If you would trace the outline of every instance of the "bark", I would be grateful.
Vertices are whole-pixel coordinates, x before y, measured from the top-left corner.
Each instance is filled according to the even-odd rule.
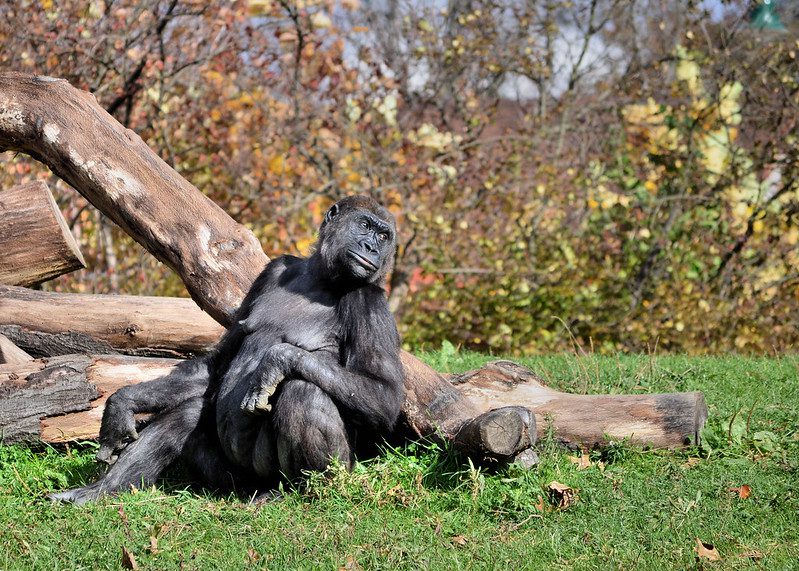
[[[180,275],[193,299],[219,323],[228,324],[252,282],[268,261],[254,235],[229,217],[225,212],[169,167],[133,131],[126,129],[98,105],[93,95],[75,88],[64,80],[4,71],[0,76],[0,151],[11,150],[27,153],[45,164],[154,255]]]
[[[655,447],[676,447],[696,442],[707,413],[702,393],[681,393],[654,395],[573,395],[550,390],[528,369],[506,361],[496,362],[452,379],[455,385],[437,373],[432,383],[424,365],[406,353],[404,359],[408,397],[403,408],[406,423],[416,435],[437,437],[478,458],[510,459],[534,443],[536,427],[540,436],[551,428],[558,439],[568,446],[587,448],[622,439]],[[37,439],[52,443],[97,437],[105,398],[121,386],[153,379],[166,373],[180,361],[122,356],[97,356],[71,355],[11,365],[0,365],[0,424],[6,441]]]
[[[205,313],[191,299],[124,295],[118,296],[56,293],[35,291],[18,287],[0,286],[0,333],[8,337],[14,344],[37,357],[44,357],[77,353],[110,354],[120,353],[143,356],[188,357],[207,352],[224,332],[224,328]]]
[[[108,396],[122,386],[156,378],[168,372],[179,361],[175,360],[112,356],[69,355],[14,365],[0,365],[0,430],[4,443],[33,440],[57,443],[97,437],[105,401]]]
[[[79,248],[49,190],[43,182],[35,181],[0,193],[0,243],[2,247],[0,258],[0,284],[31,286],[86,266]],[[2,113],[0,109],[0,122],[2,122]]]

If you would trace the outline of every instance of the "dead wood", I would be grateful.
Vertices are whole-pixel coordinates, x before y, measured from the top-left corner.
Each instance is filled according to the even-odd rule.
[[[93,95],[75,88],[64,80],[4,71],[0,76],[0,151],[11,150],[25,152],[45,164],[155,256],[178,273],[195,302],[222,324],[229,323],[248,288],[268,261],[258,241],[250,231],[230,218],[224,211],[179,175],[151,150],[136,133],[124,127],[98,105]]]
[[[205,313],[191,299],[144,296],[69,294],[37,291],[18,287],[0,286],[0,331],[19,347],[38,358],[77,353],[100,354],[125,354],[142,356],[189,357],[207,352],[224,332],[224,328]]]
[[[2,249],[0,256],[0,284],[29,286],[38,284],[56,277],[85,267],[85,263],[79,248],[49,190],[43,182],[37,181],[0,192],[0,242]]]

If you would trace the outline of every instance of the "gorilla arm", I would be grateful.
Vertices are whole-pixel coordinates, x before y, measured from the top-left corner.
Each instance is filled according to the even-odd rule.
[[[112,463],[116,460],[116,454],[131,441],[138,438],[135,417],[135,413],[156,413],[164,411],[190,398],[201,396],[208,390],[211,377],[211,359],[206,357],[182,362],[166,376],[150,381],[123,387],[111,395],[105,403],[99,437],[100,447],[96,455],[97,459],[103,462]]]
[[[357,422],[381,430],[393,430],[404,398],[404,370],[399,358],[400,340],[393,317],[390,312],[382,289],[375,286],[368,286],[352,292],[340,300],[338,312],[343,326],[343,332],[338,355],[323,350],[310,352],[290,344],[281,343],[269,348],[260,367],[261,373],[242,403],[242,409],[249,412],[269,410],[268,399],[283,378],[301,378],[318,386],[343,408],[352,413]]]
[[[395,425],[404,397],[402,367],[398,359],[395,364],[391,358],[377,358],[370,371],[349,369],[342,366],[335,355],[326,351],[310,352],[286,343],[282,343],[271,347],[261,366],[264,372],[259,382],[251,388],[242,404],[242,409],[248,412],[270,411],[268,400],[277,384],[285,378],[300,378],[316,385],[364,424],[381,431],[390,431]]]
[[[130,441],[138,438],[136,427],[135,413],[159,413],[170,409],[187,400],[207,395],[216,388],[212,382],[219,367],[228,364],[223,360],[236,350],[244,335],[241,324],[237,323],[225,334],[214,352],[206,356],[182,362],[169,374],[157,379],[123,387],[116,391],[107,399],[103,414],[99,436],[100,447],[96,455],[97,459],[103,462],[112,463],[116,460],[116,456]]]

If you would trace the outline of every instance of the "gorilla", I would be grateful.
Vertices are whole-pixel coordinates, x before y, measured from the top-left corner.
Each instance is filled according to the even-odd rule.
[[[282,477],[295,482],[304,471],[322,471],[335,459],[350,468],[359,428],[371,440],[394,429],[404,397],[404,374],[400,359],[400,338],[383,289],[386,274],[392,266],[396,240],[396,224],[392,215],[371,198],[351,195],[334,204],[325,214],[313,254],[306,259],[285,255],[270,262],[256,280],[239,309],[236,320],[210,355],[180,363],[170,374],[155,380],[121,388],[109,397],[103,414],[97,458],[112,466],[96,483],[51,495],[54,500],[83,503],[137,487],[152,485],[166,468],[180,462],[198,482],[218,490],[251,493],[268,491]],[[153,413],[149,422],[137,433],[136,413]]]

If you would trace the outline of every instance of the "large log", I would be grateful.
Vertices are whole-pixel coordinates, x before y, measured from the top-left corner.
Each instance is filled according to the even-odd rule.
[[[524,367],[509,361],[496,361],[476,370],[449,379],[480,412],[511,405],[522,405],[534,411],[539,438],[551,430],[557,440],[570,447],[592,447],[606,444],[610,441],[622,441],[659,448],[670,448],[699,443],[701,431],[708,413],[703,394],[698,392],[646,394],[582,395],[559,392],[548,388],[542,379]]]
[[[12,365],[0,365],[0,437],[5,443],[31,440],[58,443],[97,437],[104,404],[107,397],[122,386],[156,378],[168,372],[178,361],[174,360],[117,356],[100,356],[70,355]]]
[[[2,247],[0,258],[0,284],[31,286],[85,267],[85,263],[79,248],[49,190],[43,182],[35,181],[0,193],[0,243]]]
[[[403,408],[406,423],[415,435],[436,437],[454,443],[458,448],[478,457],[509,458],[526,448],[536,437],[528,432],[536,426],[540,436],[551,427],[557,439],[568,446],[588,448],[618,440],[657,447],[675,447],[697,442],[707,411],[701,393],[682,393],[651,395],[573,395],[550,390],[529,370],[509,362],[496,362],[453,379],[454,384],[438,374],[431,383],[426,365],[405,354],[407,398]],[[105,397],[121,386],[155,378],[166,373],[179,361],[121,356],[93,356],[71,355],[11,365],[0,365],[0,426],[6,440],[39,439],[53,443],[97,437]],[[526,418],[528,408],[535,416],[535,420]],[[37,413],[42,420],[36,425],[32,419]]]
[[[224,211],[179,175],[151,150],[136,133],[124,127],[98,105],[93,95],[75,88],[64,80],[4,71],[0,76],[0,151],[13,150],[27,153],[45,164],[159,259],[180,275],[193,299],[220,323],[229,324],[246,291],[268,261],[258,241],[250,231],[230,218]]]
[[[44,357],[77,353],[110,354],[119,353],[142,356],[189,357],[207,352],[224,332],[224,328],[205,313],[191,299],[143,296],[70,294],[35,291],[18,287],[0,286],[0,333],[8,337],[15,345],[37,357]]]

